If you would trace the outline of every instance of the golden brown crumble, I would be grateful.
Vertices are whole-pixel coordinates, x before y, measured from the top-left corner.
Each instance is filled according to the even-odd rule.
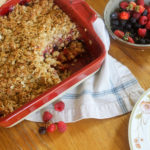
[[[84,52],[83,46],[81,42],[75,41],[79,36],[79,33],[75,24],[70,19],[58,6],[54,4],[52,0],[32,0],[28,6],[16,5],[13,11],[6,16],[0,17],[0,83],[0,112],[2,112],[6,115],[39,95],[51,87],[59,83],[63,79],[69,75],[67,70],[63,69],[68,65],[64,63],[73,59],[78,55]],[[68,47],[68,43],[70,43]]]

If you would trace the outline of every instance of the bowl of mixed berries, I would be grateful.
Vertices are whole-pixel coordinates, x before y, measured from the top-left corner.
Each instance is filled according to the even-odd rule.
[[[129,45],[133,47],[133,46],[137,48],[145,48],[150,47],[150,1],[148,0],[134,0],[136,1],[130,0],[123,0],[125,1],[119,0],[110,0],[107,5],[105,9],[104,16],[105,23],[108,30],[110,34],[113,38],[114,39],[115,39],[122,43],[120,44],[125,44]]]

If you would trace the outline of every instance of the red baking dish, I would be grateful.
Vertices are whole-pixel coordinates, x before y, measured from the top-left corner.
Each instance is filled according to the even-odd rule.
[[[84,41],[86,45],[88,52],[90,60],[91,61],[86,61],[86,65],[84,61],[79,63],[77,68],[71,76],[57,85],[50,89],[46,92],[36,98],[8,115],[5,117],[0,119],[0,126],[5,127],[11,127],[15,125],[23,120],[30,114],[40,109],[53,102],[59,97],[72,87],[76,86],[77,85],[86,79],[91,75],[97,71],[99,70],[105,57],[106,51],[103,43],[94,30],[92,23],[97,19],[97,15],[94,10],[90,8],[90,7],[85,1],[81,0],[54,0],[54,1],[63,11],[67,13],[70,17],[77,25],[81,34],[81,37]],[[4,15],[7,14],[10,9],[18,3],[21,1],[19,0],[8,0],[4,5],[0,7],[0,15]]]

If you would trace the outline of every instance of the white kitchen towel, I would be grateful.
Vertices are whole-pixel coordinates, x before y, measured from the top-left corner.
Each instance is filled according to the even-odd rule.
[[[100,119],[109,118],[124,114],[131,111],[135,103],[143,92],[144,91],[140,86],[138,82],[131,72],[128,70],[129,69],[118,62],[118,61],[111,57],[108,53],[110,42],[109,36],[105,27],[103,20],[99,18],[92,24],[95,30],[103,42],[107,50],[107,54],[104,62],[102,66],[98,72],[78,86],[72,89],[59,99],[60,100],[64,101],[65,105],[65,109],[61,112],[56,112],[54,109],[53,104],[47,106],[41,110],[30,115],[25,119],[31,121],[38,122],[42,122],[42,118],[41,116],[43,111],[48,110],[54,115],[52,122],[56,122],[61,120],[65,122],[74,122],[82,119],[89,118],[95,118]]]

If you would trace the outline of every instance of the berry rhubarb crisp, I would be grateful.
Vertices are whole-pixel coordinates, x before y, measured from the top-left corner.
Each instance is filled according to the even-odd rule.
[[[59,83],[66,77],[70,74],[67,68],[68,64],[67,62],[73,60],[78,56],[85,52],[83,45],[78,39],[80,35],[75,23],[73,23],[67,15],[51,0],[31,0],[28,4],[24,5],[19,5],[19,4],[14,7],[14,10],[7,15],[0,17],[0,84],[0,113],[4,116],[18,108],[28,102],[42,93],[53,86]]]

